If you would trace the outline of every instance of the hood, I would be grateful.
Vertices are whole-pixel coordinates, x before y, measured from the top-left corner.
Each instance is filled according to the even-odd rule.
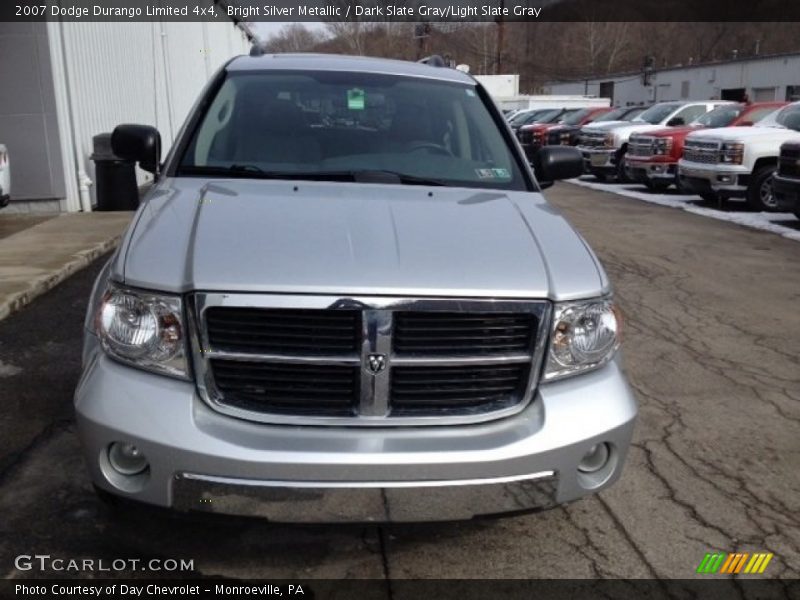
[[[800,136],[800,132],[785,128],[779,127],[768,127],[756,125],[751,126],[727,127],[723,128],[707,129],[691,134],[689,138],[693,140],[703,138],[718,140],[747,141],[748,140],[774,140],[778,142]]]
[[[521,131],[530,131],[541,132],[550,130],[550,129],[563,126],[562,124],[558,123],[535,123],[521,127]]]
[[[693,126],[668,127],[646,132],[648,136],[657,137],[684,137],[691,133],[705,128],[701,125],[696,125]]]
[[[627,126],[634,123],[631,121],[605,121],[598,123],[592,123],[585,125],[582,129],[589,131],[606,131],[615,129],[621,127]],[[640,122],[640,124],[646,125],[648,123]]]
[[[608,283],[592,252],[564,218],[536,193],[455,188],[352,183],[240,180],[223,180],[211,182],[193,177],[163,180],[146,198],[118,253],[112,277],[131,286],[177,292],[197,290],[343,294],[574,299],[596,295],[608,290]]]

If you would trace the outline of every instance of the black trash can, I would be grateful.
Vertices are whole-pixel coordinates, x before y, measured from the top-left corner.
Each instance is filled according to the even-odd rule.
[[[111,133],[104,133],[93,136],[93,154],[89,157],[95,164],[95,180],[97,204],[96,211],[131,211],[136,210],[139,204],[139,195],[134,162],[124,160],[114,155],[111,146]]]

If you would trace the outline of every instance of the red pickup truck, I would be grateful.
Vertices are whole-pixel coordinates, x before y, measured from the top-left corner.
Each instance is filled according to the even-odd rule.
[[[518,134],[518,137],[528,159],[532,160],[534,155],[542,146],[547,144],[547,134],[552,129],[567,126],[574,126],[581,127],[593,121],[602,115],[612,110],[610,107],[591,107],[575,111],[554,122],[547,123],[543,122],[535,123],[521,127]]]
[[[686,126],[670,127],[640,134],[633,133],[630,137],[626,158],[626,172],[629,178],[645,185],[652,191],[664,190],[674,184],[681,190],[677,175],[677,164],[683,153],[684,140],[688,134],[703,128],[716,128],[752,125],[786,104],[785,102],[746,103],[725,104],[705,114]]]

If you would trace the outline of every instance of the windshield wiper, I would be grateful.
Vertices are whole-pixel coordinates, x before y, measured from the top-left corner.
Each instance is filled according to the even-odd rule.
[[[261,179],[325,181],[348,181],[368,183],[397,183],[410,185],[444,186],[448,184],[438,179],[419,177],[389,170],[370,170],[312,171],[308,172],[292,171],[266,171],[255,165],[247,164],[235,164],[228,166],[199,166],[193,165],[180,167],[177,175],[204,175]]]

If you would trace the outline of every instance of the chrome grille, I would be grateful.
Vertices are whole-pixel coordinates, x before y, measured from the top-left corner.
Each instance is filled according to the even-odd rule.
[[[588,147],[601,147],[605,145],[606,132],[591,132],[582,130],[579,137],[580,145]]]
[[[308,296],[197,293],[189,309],[194,328],[192,346],[199,393],[214,409],[234,416],[264,422],[301,424],[418,425],[484,421],[518,412],[530,401],[536,386],[548,330],[550,303],[543,301],[448,299],[345,298]]]
[[[688,161],[706,164],[715,164],[719,162],[720,150],[720,142],[707,142],[691,140],[687,139],[684,145],[683,158]]]
[[[628,156],[645,157],[653,156],[654,138],[643,136],[630,136],[627,152]]]

